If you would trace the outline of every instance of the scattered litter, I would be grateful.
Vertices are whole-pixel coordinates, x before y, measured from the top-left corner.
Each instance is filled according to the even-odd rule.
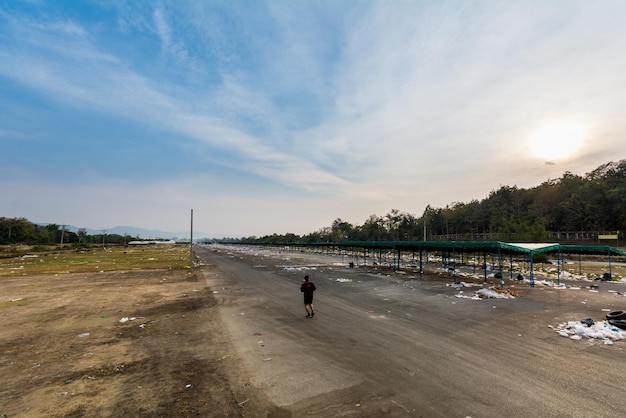
[[[338,278],[334,281],[342,283],[351,283],[352,281],[352,279],[340,278]]]
[[[9,302],[15,302],[23,300],[23,298],[19,297],[21,298],[15,298],[9,299]]]
[[[594,322],[592,318],[585,318],[580,321],[583,324],[588,325],[586,326],[590,327],[594,325]]]
[[[90,336],[90,333],[88,332],[84,332],[86,333],[83,333],[76,335],[76,338],[85,338]]]
[[[146,325],[147,324],[143,323],[139,325],[139,328],[144,329]]]
[[[192,386],[191,384],[188,384],[184,387],[189,388],[193,387]]]
[[[481,299],[478,295],[474,294],[475,295],[470,296],[463,294],[463,291],[460,291],[459,293],[454,296],[457,298],[462,298],[474,300],[481,300]]]
[[[483,287],[483,284],[471,283],[461,281],[458,285],[460,285],[457,287],[464,287],[468,288],[475,287]]]
[[[468,296],[463,294],[463,290],[458,293],[460,294],[454,295],[458,298],[465,298],[473,300],[490,299],[515,299],[518,295],[516,292],[510,289],[499,289],[495,288],[491,289],[483,289],[485,288],[475,291],[473,296]]]
[[[515,290],[509,289],[504,289],[495,288],[491,289],[481,289],[476,291],[476,293],[485,295],[487,297],[497,299],[514,299],[519,296]]]
[[[270,358],[266,358],[262,360],[265,362],[267,362],[273,360]]]
[[[119,321],[119,323],[124,323],[130,321],[132,321],[136,319],[135,317],[122,317]]]
[[[239,403],[238,402],[238,407],[240,408],[244,406],[249,400],[250,399],[247,399],[243,401]]]
[[[614,341],[623,340],[626,338],[626,331],[623,331],[612,325],[607,321],[593,322],[592,318],[586,318],[580,321],[571,321],[559,324],[555,330],[561,337],[568,337],[573,340],[581,340],[582,338],[601,339],[605,341],[605,344],[612,344],[610,343],[606,343],[606,340]],[[590,323],[593,325],[586,325]]]

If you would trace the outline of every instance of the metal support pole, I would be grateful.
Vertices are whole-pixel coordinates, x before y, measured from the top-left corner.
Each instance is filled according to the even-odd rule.
[[[453,259],[452,264],[453,262],[453,274],[454,284],[457,284],[456,265],[456,259],[455,248],[453,247],[452,257]]]
[[[421,276],[423,273],[423,260],[422,251],[423,251],[421,247],[420,246],[419,253],[419,271]]]
[[[193,270],[193,209],[191,209],[190,224],[190,247],[189,260],[190,270]]]
[[[501,249],[499,245],[498,248],[498,260],[499,266],[500,284],[502,289],[504,286],[503,274],[502,265],[502,258]]]
[[[561,265],[562,261],[561,259],[561,256],[560,245],[558,251],[557,256],[557,285],[560,285]]]
[[[581,255],[579,252],[578,262],[579,260],[579,275],[583,276],[582,275],[582,266]]]
[[[534,277],[533,258],[533,253],[531,250],[530,254],[529,259],[530,281],[530,287],[533,288],[534,288]]]
[[[486,252],[483,252],[483,261],[484,279],[485,284],[487,281],[487,271],[486,256]]]

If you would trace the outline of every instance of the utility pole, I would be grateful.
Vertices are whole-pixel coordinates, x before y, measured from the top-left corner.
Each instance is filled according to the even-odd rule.
[[[191,209],[190,231],[190,262],[190,270],[193,270],[193,209]]]

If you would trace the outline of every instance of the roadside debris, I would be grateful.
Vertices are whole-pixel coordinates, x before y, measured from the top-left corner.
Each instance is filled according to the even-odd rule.
[[[626,331],[622,330],[613,324],[614,320],[603,320],[595,323],[592,318],[585,318],[579,321],[571,321],[559,324],[557,327],[548,326],[555,330],[560,336],[569,338],[573,340],[580,340],[584,338],[595,339],[600,339],[606,344],[610,345],[614,343],[612,342],[626,339]]]
[[[119,323],[125,323],[129,321],[132,321],[136,319],[135,317],[122,317],[119,321]]]
[[[516,292],[510,289],[502,289],[493,287],[495,288],[487,289],[483,288],[476,291],[471,296],[463,294],[463,291],[461,291],[454,297],[460,298],[464,298],[473,300],[492,299],[514,299],[519,296]]]

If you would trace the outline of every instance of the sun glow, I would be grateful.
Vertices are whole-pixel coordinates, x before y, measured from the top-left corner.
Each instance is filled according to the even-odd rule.
[[[570,122],[555,122],[542,127],[531,136],[530,141],[530,146],[533,153],[538,157],[551,160],[557,160],[566,158],[571,156],[582,146],[585,136],[585,130],[578,124]]]

